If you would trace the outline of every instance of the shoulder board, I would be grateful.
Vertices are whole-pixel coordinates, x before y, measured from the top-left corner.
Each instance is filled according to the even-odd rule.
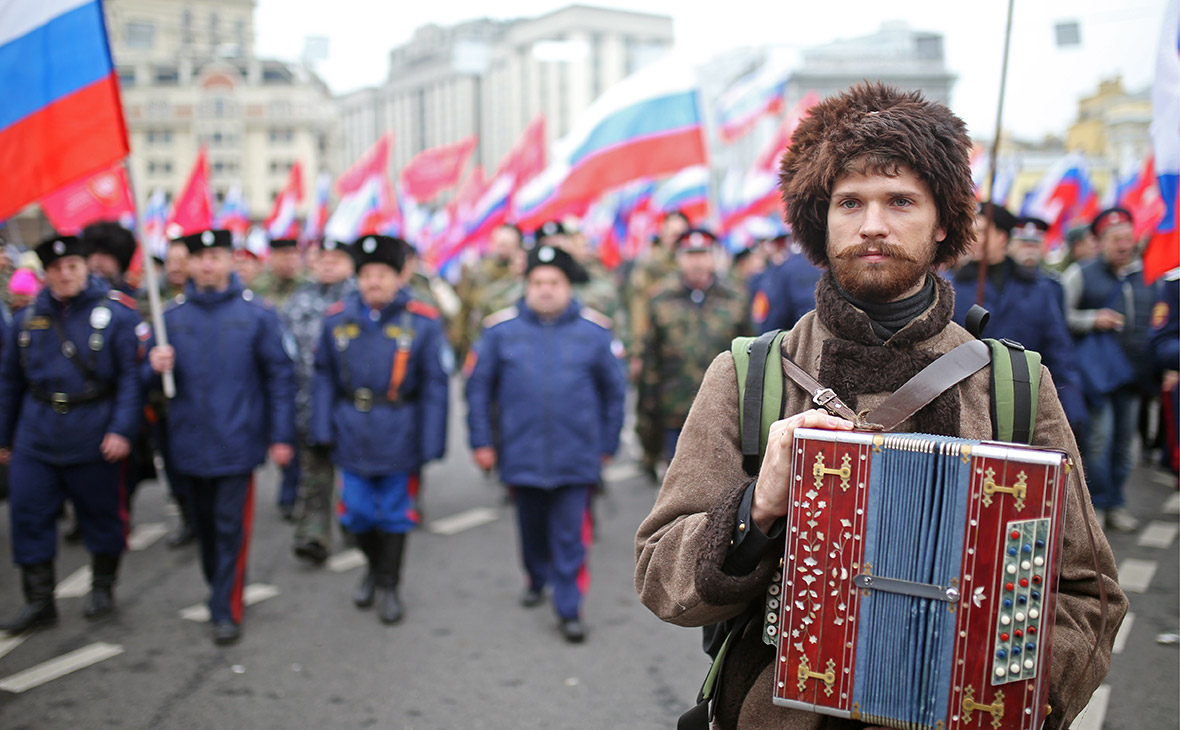
[[[614,324],[608,316],[594,309],[584,306],[581,310],[581,317],[586,320],[591,322],[605,329],[609,330],[613,329]]]
[[[1169,270],[1169,271],[1164,274],[1163,278],[1167,281],[1175,281],[1180,279],[1180,267]]]
[[[484,318],[482,325],[485,329],[517,317],[519,313],[516,306],[511,306],[493,313]]]
[[[183,304],[186,302],[186,298],[184,294],[180,293],[175,296],[168,304],[169,309]]]
[[[337,301],[328,307],[325,311],[325,316],[332,316],[339,313],[343,311],[345,307],[345,301]]]
[[[415,299],[411,299],[406,303],[406,308],[409,312],[431,319],[438,319],[440,315],[438,310],[434,307],[430,305]]]
[[[138,305],[135,299],[123,292],[113,289],[108,292],[108,298],[113,301],[117,302],[133,310],[136,310]]]

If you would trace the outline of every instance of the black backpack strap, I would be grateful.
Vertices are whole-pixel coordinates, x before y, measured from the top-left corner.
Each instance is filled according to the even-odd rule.
[[[1038,397],[1040,382],[1040,356],[1017,342],[1007,339],[985,339],[991,350],[993,363],[992,372],[991,413],[993,425],[993,436],[996,440],[1027,444],[1031,442],[1036,415],[1036,404],[1034,399]]]
[[[709,730],[715,714],[715,700],[719,696],[723,671],[729,650],[739,639],[743,631],[755,615],[761,613],[761,602],[756,602],[738,616],[718,625],[728,626],[728,630],[698,695],[697,704],[681,715],[677,724],[677,730]]]
[[[978,339],[982,337],[983,330],[985,329],[991,314],[984,308],[975,303],[969,310],[965,319],[965,327],[972,336]]]

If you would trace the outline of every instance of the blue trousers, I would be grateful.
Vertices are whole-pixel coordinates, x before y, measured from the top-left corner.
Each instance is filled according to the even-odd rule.
[[[579,618],[582,599],[589,585],[589,573],[587,563],[588,550],[592,537],[590,502],[593,485],[572,485],[551,489],[514,486],[513,495],[517,513],[522,557],[530,588],[539,589],[551,584],[553,603],[558,616],[563,619]]]
[[[74,506],[86,548],[91,554],[118,555],[125,550],[128,524],[124,498],[126,462],[110,463],[103,461],[64,466],[52,465],[15,451],[11,457],[9,476],[10,485],[9,506],[14,562],[19,565],[28,565],[55,560],[57,547],[57,516],[66,497]]]
[[[202,570],[205,578],[210,587],[209,608],[212,622],[231,621],[240,625],[243,614],[243,597],[253,517],[254,485],[252,474],[215,477],[181,476],[193,507],[194,528],[199,538]]]
[[[666,460],[670,462],[674,456],[682,429],[664,429],[664,456]]]
[[[290,507],[294,505],[298,496],[299,484],[302,478],[302,470],[300,456],[300,448],[298,444],[293,445],[294,454],[288,466],[281,469],[281,476],[277,501],[279,507]]]
[[[365,476],[341,469],[341,494],[337,505],[341,526],[351,534],[360,534],[375,530],[388,533],[406,533],[411,531],[420,523],[416,506],[419,478],[418,473],[400,472],[375,476]]]
[[[1109,509],[1123,506],[1125,502],[1124,486],[1133,465],[1133,449],[1136,436],[1140,403],[1140,393],[1135,387],[1121,388],[1092,404],[1087,445],[1083,457],[1084,467],[1094,509]]]

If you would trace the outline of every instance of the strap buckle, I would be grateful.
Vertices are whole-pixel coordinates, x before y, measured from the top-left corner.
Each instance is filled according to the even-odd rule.
[[[56,392],[52,394],[50,399],[53,410],[60,415],[68,414],[70,409],[70,399],[69,395],[63,392]]]
[[[825,387],[818,390],[811,396],[814,403],[821,407],[827,407],[825,405],[837,397],[836,393],[832,389]]]
[[[366,413],[372,410],[374,398],[373,392],[367,388],[359,388],[354,393],[354,406],[358,411]]]

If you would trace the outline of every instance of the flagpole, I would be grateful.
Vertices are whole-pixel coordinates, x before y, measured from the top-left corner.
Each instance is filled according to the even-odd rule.
[[[994,219],[994,189],[1001,132],[1002,116],[1005,94],[1011,32],[1014,6],[1014,0],[1009,0],[1003,53],[999,95],[988,176],[987,199],[985,207],[986,224],[983,235],[989,235]],[[985,292],[988,265],[986,249],[982,249],[978,265],[978,274],[975,304],[982,306]]]
[[[142,263],[145,275],[149,306],[156,343],[160,346],[169,346],[164,319],[155,263],[144,236],[138,236]],[[165,398],[172,399],[175,395],[175,383],[173,373],[168,371],[161,374]],[[129,156],[126,156],[124,162],[128,183],[133,200],[138,200],[135,190],[132,169]],[[142,232],[142,220],[137,216],[138,226]]]

